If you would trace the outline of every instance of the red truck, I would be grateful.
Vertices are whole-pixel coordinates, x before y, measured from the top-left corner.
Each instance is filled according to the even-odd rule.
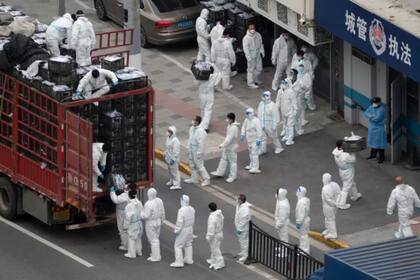
[[[103,192],[94,193],[92,189],[92,145],[95,141],[94,136],[97,131],[105,128],[99,126],[98,112],[91,113],[87,119],[82,113],[88,108],[99,108],[108,107],[112,111],[117,104],[121,110],[131,110],[132,117],[131,121],[135,131],[142,131],[142,136],[130,141],[128,136],[117,145],[137,145],[136,149],[142,151],[141,155],[126,155],[139,162],[135,171],[139,175],[135,182],[140,189],[152,186],[153,180],[153,109],[154,91],[149,85],[103,96],[99,98],[61,103],[45,93],[36,89],[26,82],[0,71],[0,214],[10,220],[14,219],[20,214],[27,213],[49,225],[64,224],[70,229],[93,226],[109,222],[114,218],[114,207],[109,199],[109,194],[105,187]],[[133,43],[133,30],[123,30],[97,34],[98,47],[92,54],[93,58],[117,53],[124,56],[126,65],[128,64],[129,53],[126,48]],[[97,102],[100,106],[93,106],[92,102]],[[118,148],[115,157],[120,156]],[[141,117],[141,123],[136,117]]]

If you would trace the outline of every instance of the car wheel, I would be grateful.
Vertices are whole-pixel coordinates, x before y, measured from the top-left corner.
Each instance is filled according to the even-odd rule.
[[[17,192],[16,188],[8,179],[3,177],[4,178],[0,178],[0,215],[9,220],[13,220],[16,218],[17,214]]]
[[[95,0],[95,7],[96,13],[99,19],[103,20],[107,20],[108,18],[106,12],[106,10],[102,1],[103,0]]]
[[[141,27],[141,35],[140,33],[141,47],[144,48],[148,48],[150,47],[150,43],[148,42],[147,35],[143,27]]]

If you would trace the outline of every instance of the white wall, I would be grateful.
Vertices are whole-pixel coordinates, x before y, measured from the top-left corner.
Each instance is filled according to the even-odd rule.
[[[314,0],[274,0],[284,5],[295,12],[299,14],[305,14],[306,18],[312,20],[314,19]]]

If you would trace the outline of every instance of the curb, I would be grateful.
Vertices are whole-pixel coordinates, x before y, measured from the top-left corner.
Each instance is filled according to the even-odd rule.
[[[347,243],[343,241],[339,240],[333,240],[325,239],[320,232],[310,231],[309,234],[310,237],[320,242],[333,249],[344,249],[352,247]],[[191,176],[192,171],[191,170],[187,163],[181,162],[179,164],[179,170],[183,173],[189,176]],[[165,162],[164,155],[164,151],[156,147],[155,152],[155,157],[160,160],[164,162]]]

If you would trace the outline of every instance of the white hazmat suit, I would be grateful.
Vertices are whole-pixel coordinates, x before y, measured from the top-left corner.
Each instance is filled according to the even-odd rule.
[[[199,83],[198,89],[199,93],[202,121],[201,125],[206,131],[209,127],[214,101],[214,95],[215,87],[220,83],[221,77],[220,71],[216,67],[213,74],[211,74],[208,81],[197,81],[198,85]]]
[[[141,214],[142,219],[145,220],[145,225],[146,235],[151,247],[151,252],[150,256],[147,260],[151,262],[158,262],[161,260],[160,247],[160,243],[159,239],[161,226],[165,219],[165,211],[163,203],[161,199],[157,197],[157,192],[154,188],[150,188],[147,193],[148,197],[148,201],[145,203],[143,211]]]
[[[252,204],[245,202],[236,206],[235,219],[235,225],[236,233],[240,247],[239,258],[239,262],[244,262],[248,257],[249,235],[249,223],[251,220],[251,213],[249,208]]]
[[[119,233],[121,241],[120,250],[127,250],[127,232],[125,231],[123,226],[125,214],[125,209],[129,201],[128,191],[125,190],[125,181],[122,175],[117,174],[113,176],[115,185],[111,189],[110,193],[110,197],[112,201],[116,206],[116,214],[117,226]],[[115,191],[118,190],[121,192],[118,196]]]
[[[125,209],[125,214],[124,227],[127,231],[128,239],[128,252],[124,255],[129,258],[135,258],[137,254],[137,256],[142,256],[142,244],[143,226],[141,218],[143,207],[142,203],[136,198],[131,198]]]
[[[197,18],[195,28],[196,28],[198,48],[199,46],[199,48],[197,56],[197,60],[202,61],[204,60],[209,61],[210,59],[210,45],[209,38],[210,40],[210,35],[208,31],[207,20],[209,13],[210,12],[206,9],[202,9],[200,16]]]
[[[283,188],[279,188],[279,189],[276,195],[276,204],[274,216],[275,228],[276,229],[280,240],[284,242],[289,242],[288,228],[290,220],[289,221],[290,215],[290,205],[289,201],[286,196],[287,196],[287,190]],[[282,253],[283,256],[283,252]]]
[[[238,145],[239,123],[235,122],[234,123],[230,123],[227,127],[225,140],[223,142],[219,147],[222,151],[222,155],[217,169],[212,175],[222,177],[225,173],[228,166],[229,165],[230,172],[228,177],[227,182],[232,182],[237,179],[237,153]]]
[[[225,29],[225,28],[219,21],[212,29],[210,33],[211,44],[213,45],[216,41],[217,40],[221,38]]]
[[[92,153],[93,175],[93,183],[92,181],[93,188],[93,192],[102,192],[102,189],[98,187],[98,177],[102,177],[104,180],[104,176],[102,172],[105,169],[107,160],[107,152],[103,151],[103,149],[104,143],[96,142],[92,144]],[[103,168],[99,169],[99,164]]]
[[[232,85],[230,84],[231,68],[233,66],[236,64],[236,56],[233,48],[231,39],[222,37],[214,41],[211,48],[211,60],[215,63],[216,67],[221,73],[222,87],[224,90],[228,90],[232,89]]]
[[[209,268],[212,268],[216,270],[223,268],[225,265],[224,258],[221,252],[220,246],[223,239],[223,235],[224,217],[221,210],[219,209],[210,213],[208,218],[206,238],[209,244],[211,253],[208,262],[210,264]]]
[[[396,238],[404,238],[409,237],[414,235],[412,229],[410,225],[410,219],[413,215],[414,211],[414,206],[420,209],[420,200],[415,190],[410,186],[406,184],[401,184],[396,186],[394,190],[392,191],[388,201],[387,210],[387,215],[392,215],[396,206],[398,208],[399,228],[395,235]]]
[[[259,104],[258,108],[257,115],[261,123],[262,128],[263,132],[261,142],[260,154],[265,154],[267,150],[267,139],[269,136],[272,140],[275,148],[275,154],[280,154],[283,150],[281,143],[278,136],[277,128],[280,122],[280,118],[278,108],[275,103],[271,99],[271,92],[267,91],[263,93],[262,100]]]
[[[307,191],[305,187],[300,186],[297,191],[296,195],[298,199],[296,206],[295,212],[296,220],[296,225],[299,232],[299,248],[306,252],[308,254],[310,254],[310,243],[309,239],[310,219],[310,199],[306,197]]]
[[[336,219],[337,205],[337,201],[339,197],[341,190],[339,185],[331,180],[331,176],[329,173],[325,173],[322,178],[323,184],[321,196],[322,198],[325,227],[326,229],[321,234],[327,239],[336,239],[337,237]]]
[[[204,159],[206,147],[206,143],[207,133],[201,125],[195,126],[193,125],[189,131],[188,150],[188,154],[189,164],[192,170],[191,177],[185,180],[186,183],[198,183],[198,177],[200,174],[203,180],[202,186],[206,186],[210,184],[210,177],[204,165]]]
[[[181,179],[179,170],[180,154],[180,142],[176,135],[176,126],[171,126],[167,129],[172,132],[172,136],[167,135],[166,144],[165,157],[165,161],[167,164],[170,177],[169,181],[165,184],[172,187],[170,188],[173,190],[181,189]]]
[[[85,99],[98,98],[104,95],[110,91],[110,87],[108,84],[107,79],[110,79],[115,86],[118,82],[118,77],[111,71],[104,69],[96,69],[99,71],[99,76],[95,79],[92,75],[93,70],[89,72],[81,79],[77,88],[77,93],[83,95]]]
[[[286,141],[286,145],[294,145],[294,133],[296,118],[297,111],[296,98],[296,94],[291,85],[291,81],[287,80],[282,83],[278,92],[276,100],[276,104],[279,109],[280,110],[283,122],[283,128],[281,134],[283,141]]]
[[[251,32],[249,29],[243,39],[243,48],[247,61],[247,83],[249,87],[253,88],[257,88],[256,84],[260,84],[262,82],[258,79],[263,69],[262,59],[265,55],[265,53],[261,35],[257,31]]]
[[[60,56],[60,45],[62,45],[64,39],[70,41],[72,34],[72,30],[73,20],[70,14],[67,13],[52,22],[47,29],[46,34],[46,45],[48,50],[53,57]]]
[[[356,161],[356,157],[355,154],[351,154],[343,151],[342,149],[335,148],[332,153],[334,157],[337,166],[339,170],[339,174],[342,181],[343,185],[337,205],[338,209],[347,209],[351,206],[348,204],[346,204],[348,195],[350,195],[350,199],[354,201],[358,200],[362,195],[358,192],[355,181],[354,182],[355,172],[354,165]]]
[[[246,118],[242,126],[241,131],[241,141],[246,140],[247,141],[250,160],[250,164],[244,168],[250,171],[250,173],[260,173],[259,164],[259,147],[261,146],[262,132],[261,124],[259,119],[254,115],[254,111],[251,107],[246,110]]]
[[[296,50],[296,45],[293,40],[284,34],[281,34],[275,41],[273,47],[271,61],[274,66],[276,66],[276,71],[272,83],[272,90],[277,91],[279,87],[281,79],[287,68],[290,64],[292,60],[293,55]]]
[[[177,216],[176,226],[174,231],[177,236],[176,237],[174,246],[175,256],[175,261],[169,266],[174,267],[184,267],[184,263],[189,264],[193,264],[193,248],[192,244],[193,240],[193,229],[195,221],[195,212],[194,208],[190,206],[190,199],[187,195],[183,195],[180,201],[181,207],[178,211]],[[184,254],[182,253],[184,248]]]
[[[95,48],[96,44],[96,36],[92,25],[90,21],[85,17],[81,15],[74,23],[72,29],[71,46],[76,52],[76,61],[79,66],[87,66],[91,65],[91,51]]]
[[[298,135],[302,135],[304,131],[303,129],[303,125],[308,122],[305,119],[306,99],[306,95],[308,91],[312,89],[312,78],[310,73],[308,72],[306,67],[303,67],[303,64],[299,64],[299,72],[296,83],[292,86],[294,91],[296,92],[296,101],[297,111],[296,118],[295,129]]]

